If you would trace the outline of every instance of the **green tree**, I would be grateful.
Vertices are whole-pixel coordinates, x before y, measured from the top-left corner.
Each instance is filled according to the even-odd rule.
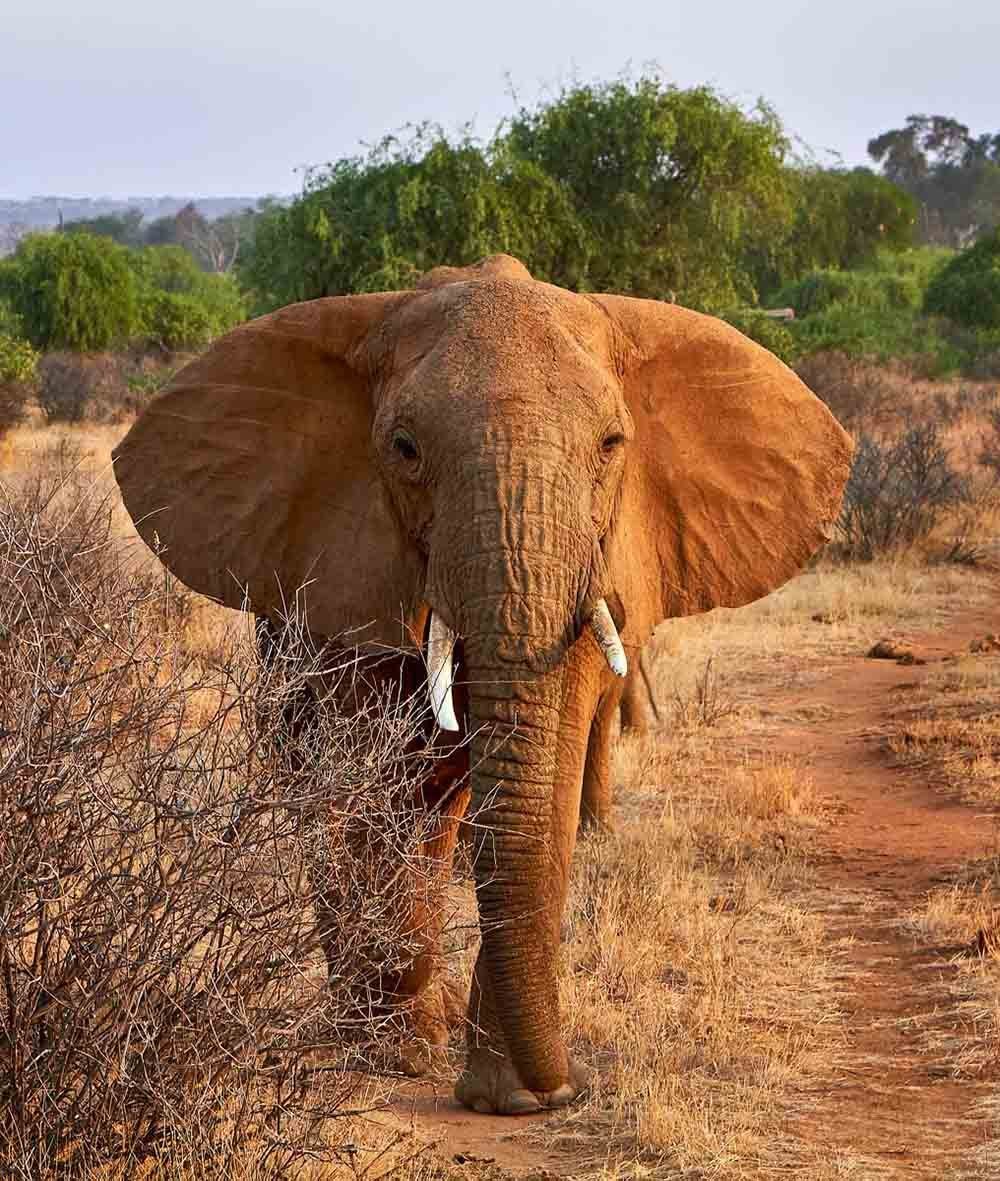
[[[388,138],[367,155],[345,159],[308,174],[302,195],[287,207],[272,207],[259,217],[253,248],[243,258],[239,270],[259,310],[315,296],[407,286],[423,270],[441,264],[461,265],[500,250],[518,255],[537,276],[577,290],[603,289],[676,299],[695,306],[718,309],[755,296],[747,245],[786,232],[792,212],[790,179],[784,165],[785,139],[776,116],[762,104],[747,114],[706,87],[683,91],[648,76],[639,80],[567,88],[551,102],[521,109],[486,143],[466,133],[452,140],[431,124],[416,129],[409,139]]]
[[[784,162],[788,142],[776,114],[762,102],[747,113],[706,86],[682,90],[653,77],[566,88],[554,101],[518,111],[505,134],[515,153],[535,163],[564,189],[584,230],[586,249],[577,253],[558,280],[573,288],[614,290],[640,296],[673,297],[690,306],[720,308],[739,300],[755,301],[756,291],[747,258],[756,243],[761,251],[784,229],[791,214],[791,190]]]
[[[242,295],[232,276],[207,273],[201,269],[187,250],[177,244],[147,248],[131,253],[130,262],[138,283],[141,325],[145,335],[166,349],[189,349],[201,347],[245,318],[245,308]]]
[[[928,286],[923,308],[929,313],[943,315],[968,328],[994,330],[1000,330],[1000,226],[998,228],[958,254],[938,271]]]
[[[137,283],[129,261],[129,250],[107,237],[99,237],[87,232],[33,234],[23,240],[12,257],[0,262],[0,297],[7,299],[22,325],[25,336],[37,349],[104,350],[126,342],[134,335],[140,321]]]
[[[482,144],[466,133],[454,143],[438,128],[425,124],[404,140],[389,136],[366,156],[347,158],[308,174],[303,194],[288,207],[273,205],[263,211],[257,221],[252,249],[244,255],[239,270],[242,281],[254,291],[255,305],[262,310],[290,302],[326,295],[407,287],[421,272],[441,264],[464,265],[492,252],[511,252],[535,263],[542,277],[549,277],[576,228],[574,216],[557,185],[538,168],[510,153],[501,141]]]
[[[812,168],[794,169],[792,179],[795,189],[795,211],[791,229],[784,241],[775,243],[757,259],[755,269],[758,287],[770,294],[777,287],[812,270],[824,268],[851,269],[870,264],[881,250],[903,251],[912,244],[918,212],[915,200],[892,182],[863,167],[850,170]]]

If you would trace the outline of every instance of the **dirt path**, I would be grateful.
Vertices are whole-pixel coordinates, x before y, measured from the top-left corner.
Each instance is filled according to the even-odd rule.
[[[899,921],[955,870],[997,849],[995,819],[938,792],[918,775],[890,767],[878,744],[891,706],[947,655],[967,650],[970,640],[1000,629],[1000,606],[963,612],[943,632],[907,637],[926,664],[907,665],[855,657],[835,663],[825,677],[796,692],[782,692],[764,703],[767,751],[807,759],[819,794],[836,810],[837,818],[820,836],[814,859],[819,884],[811,897],[826,919],[832,940],[843,941],[843,1069],[802,1098],[803,1114],[789,1119],[788,1131],[821,1152],[844,1153],[845,1168],[858,1177],[945,1178],[964,1151],[983,1141],[986,1130],[973,1111],[987,1085],[954,1078],[926,1035],[947,1036],[949,1028],[948,988],[957,971],[954,958],[958,949],[920,945],[904,931]],[[566,1160],[510,1138],[510,1122],[471,1115],[455,1108],[447,1091],[420,1086],[400,1095],[396,1116],[411,1114],[422,1131],[440,1140],[442,1155],[497,1165],[497,1176],[573,1176]],[[801,707],[807,706],[810,720],[802,721]],[[469,1175],[489,1177],[490,1168]]]
[[[844,813],[824,835],[814,863],[823,883],[830,936],[846,940],[844,1014],[847,1068],[835,1086],[816,1093],[816,1110],[789,1130],[811,1142],[863,1158],[873,1176],[944,1178],[959,1155],[986,1138],[986,1130],[973,1109],[988,1086],[951,1078],[948,1067],[926,1038],[929,1031],[945,1037],[953,1030],[947,991],[957,972],[956,957],[966,949],[920,945],[902,929],[900,920],[955,871],[997,849],[996,820],[936,790],[918,775],[889,765],[880,747],[890,708],[921,683],[937,662],[967,649],[970,641],[999,628],[1000,607],[963,612],[945,631],[908,637],[909,645],[927,664],[907,665],[861,657],[842,662],[828,678],[804,692],[771,701],[776,721],[805,700],[824,717],[807,725],[784,721],[769,738],[768,750],[809,757],[818,791]]]

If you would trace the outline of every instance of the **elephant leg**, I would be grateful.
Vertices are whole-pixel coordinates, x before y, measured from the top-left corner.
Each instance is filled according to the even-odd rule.
[[[624,717],[624,695],[627,691],[628,682],[619,681],[607,690],[601,700],[590,728],[583,780],[580,825],[582,831],[606,829],[610,827],[611,797],[610,754],[614,721],[620,705]]]
[[[344,999],[348,1026],[360,1020],[381,1044],[376,1053],[377,1065],[416,1077],[440,1061],[448,1041],[449,1026],[456,1018],[457,1001],[443,973],[436,971],[440,953],[439,942],[446,912],[444,894],[448,883],[460,820],[468,804],[469,793],[459,780],[436,776],[424,785],[422,812],[411,811],[413,823],[420,826],[419,842],[397,828],[389,834],[364,834],[337,850],[338,867],[333,876],[355,884],[354,891],[335,884],[317,890],[316,909],[332,987],[347,983]],[[371,942],[359,941],[357,927],[348,917],[357,907],[357,885],[361,883],[378,896]],[[400,864],[400,846],[408,846],[404,863]]]
[[[630,651],[630,671],[623,688],[620,703],[620,718],[622,731],[631,731],[638,734],[644,734],[649,728],[649,722],[646,703],[643,699],[644,687],[636,665],[637,652],[634,656]]]
[[[558,948],[572,860],[578,831],[582,786],[588,747],[584,738],[588,733],[603,680],[604,660],[586,650],[568,668],[556,762],[555,788],[552,803],[545,913],[534,916],[510,916],[512,929],[522,922],[539,921],[545,928],[553,953]],[[481,1113],[524,1114],[569,1103],[585,1088],[589,1074],[570,1056],[569,1083],[546,1095],[526,1088],[510,1058],[500,1026],[485,951],[481,948],[474,971],[468,1009],[466,1066],[455,1087],[455,1096],[466,1106]],[[559,1013],[553,1013],[550,1020],[558,1022]]]

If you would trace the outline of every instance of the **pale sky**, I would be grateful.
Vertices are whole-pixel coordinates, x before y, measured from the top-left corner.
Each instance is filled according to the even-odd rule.
[[[335,159],[407,122],[433,119],[451,129],[471,118],[486,133],[510,110],[506,75],[524,100],[570,77],[590,81],[656,62],[669,80],[683,86],[709,82],[743,105],[763,95],[778,111],[788,129],[817,151],[838,151],[848,163],[864,162],[867,139],[918,112],[956,116],[977,132],[1000,131],[1000,0],[589,0],[465,0],[351,0],[158,0],[155,11],[143,0],[1,0],[0,16],[0,197],[158,194],[253,195],[298,189],[297,166]]]

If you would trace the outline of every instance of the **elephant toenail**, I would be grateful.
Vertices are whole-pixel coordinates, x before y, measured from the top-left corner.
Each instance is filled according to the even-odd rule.
[[[549,1095],[548,1100],[548,1105],[552,1107],[558,1107],[563,1106],[569,1103],[575,1098],[577,1091],[571,1084],[568,1083],[563,1085]]]
[[[506,1113],[515,1115],[536,1112],[541,1110],[541,1104],[537,1098],[532,1092],[525,1089],[519,1089],[510,1093],[503,1102],[503,1108]]]
[[[489,1101],[483,1098],[478,1098],[473,1101],[472,1106],[473,1110],[481,1114],[493,1114],[495,1109]]]

